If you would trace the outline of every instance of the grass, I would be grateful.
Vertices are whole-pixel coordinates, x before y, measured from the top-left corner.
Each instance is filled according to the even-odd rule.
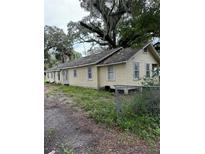
[[[74,154],[73,149],[66,147],[63,143],[61,146],[61,150],[62,150],[64,154]]]
[[[118,127],[125,131],[131,132],[136,134],[136,135],[142,139],[144,139],[150,141],[154,141],[158,139],[160,134],[159,122],[159,118],[156,118],[146,114],[142,114],[138,115],[135,111],[135,102],[139,102],[145,101],[140,97],[136,96],[132,97],[126,96],[125,97],[122,101],[122,111],[121,113],[117,115],[115,105],[115,98],[114,93],[107,92],[105,91],[79,87],[59,85],[55,85],[54,88],[55,89],[51,92],[58,92],[60,91],[64,93],[69,95],[73,99],[76,104],[82,108],[88,113],[89,117],[93,118],[96,122],[100,123],[104,123],[109,127]]]

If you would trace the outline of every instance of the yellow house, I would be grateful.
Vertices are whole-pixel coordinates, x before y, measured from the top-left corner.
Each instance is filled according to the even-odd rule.
[[[126,48],[118,48],[102,52],[88,56],[62,64],[61,64],[54,68],[50,69],[46,71],[46,78],[48,82],[52,82],[71,85],[76,86],[88,87],[97,89],[102,88],[108,87],[114,89],[114,85],[120,85],[139,86],[141,85],[144,77],[152,78],[152,74],[153,70],[160,66],[160,59],[159,55],[154,48],[150,42],[143,47],[138,49]]]

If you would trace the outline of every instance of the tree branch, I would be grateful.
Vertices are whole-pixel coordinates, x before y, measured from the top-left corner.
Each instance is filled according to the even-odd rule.
[[[108,35],[104,35],[103,31],[102,31],[97,27],[91,27],[88,25],[82,22],[80,22],[80,25],[86,28],[92,32],[96,33],[100,36],[99,37],[103,38],[101,39],[104,40],[108,42],[114,49],[116,46],[115,42],[113,42],[113,41]]]

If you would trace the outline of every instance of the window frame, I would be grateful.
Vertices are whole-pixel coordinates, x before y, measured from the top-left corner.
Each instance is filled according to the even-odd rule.
[[[114,67],[115,66],[111,65],[107,67],[107,80],[110,81],[115,81],[115,72]],[[113,75],[113,76],[112,80],[110,77],[109,79],[110,75],[109,77],[110,73],[114,74]],[[112,72],[111,73],[110,68],[112,68]]]
[[[73,69],[73,77],[76,78],[77,76],[77,70],[75,69]]]
[[[92,80],[93,79],[93,75],[92,66],[88,66],[87,69],[87,78],[88,80]],[[91,75],[91,78],[88,76]]]
[[[143,53],[146,54],[148,54],[148,50],[149,52],[148,47],[147,47],[143,49]]]
[[[151,78],[151,68],[150,70],[151,64],[150,63],[146,63],[145,66],[145,77],[147,78]],[[147,66],[148,66],[148,67],[147,68]],[[148,76],[148,74],[149,74],[149,75]]]
[[[133,65],[133,80],[139,80],[140,78],[140,62],[134,62]],[[136,77],[136,72],[139,72],[137,73],[138,75],[137,76],[139,77]],[[138,67],[137,66],[137,71],[136,68],[136,63]]]
[[[64,70],[65,80],[68,81],[68,70]]]

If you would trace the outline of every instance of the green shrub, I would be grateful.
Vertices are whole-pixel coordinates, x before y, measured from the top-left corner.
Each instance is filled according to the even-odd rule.
[[[140,138],[148,140],[155,140],[159,138],[160,132],[160,99],[159,90],[147,90],[140,93],[138,93],[133,96],[132,95],[132,99],[121,99],[122,109],[122,111],[119,115],[117,121],[118,126],[124,130],[127,130],[132,132],[138,135]]]
[[[160,104],[159,97],[159,91],[143,91],[143,93],[139,93],[134,95],[123,96],[121,99],[120,97],[122,113],[116,113],[116,108],[113,94],[108,92],[91,89],[87,88],[68,86],[64,86],[56,85],[57,88],[55,90],[63,92],[71,96],[75,103],[81,107],[88,113],[89,117],[93,118],[96,122],[103,123],[110,127],[117,126],[123,130],[132,132],[136,134],[141,138],[147,140],[157,140],[160,134],[159,117],[160,110],[159,109]]]
[[[147,116],[156,117],[156,118],[160,116],[160,95],[159,90],[146,90],[141,94],[137,94],[134,98],[131,106],[132,106],[133,109],[135,114],[138,115],[143,116]]]

